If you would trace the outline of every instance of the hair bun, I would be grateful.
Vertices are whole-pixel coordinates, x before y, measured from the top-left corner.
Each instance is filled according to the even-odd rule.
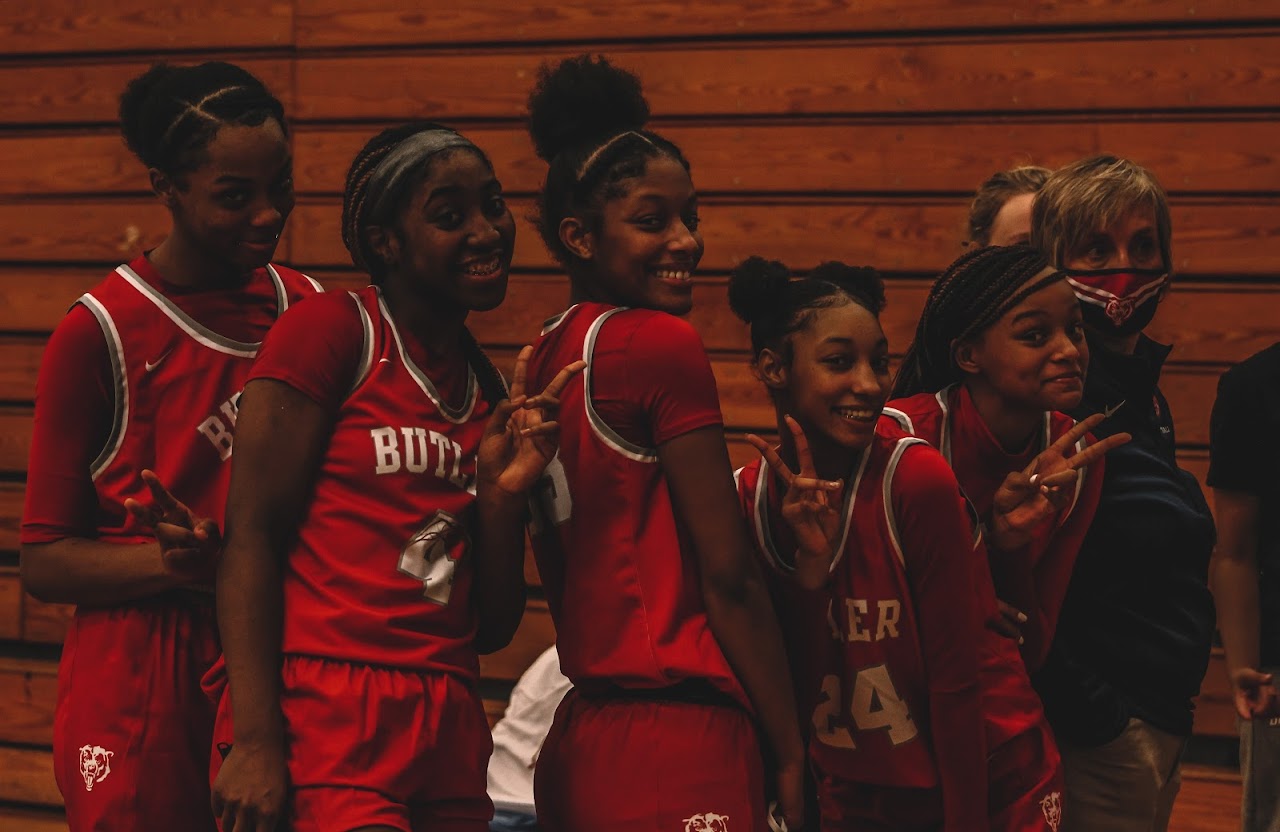
[[[886,303],[883,279],[875,268],[868,266],[852,266],[839,261],[828,261],[818,265],[807,275],[811,279],[826,281],[835,285],[848,294],[860,300],[874,313],[878,315],[883,309]]]
[[[758,256],[751,256],[732,270],[728,286],[728,300],[733,313],[750,325],[768,314],[775,312],[781,303],[791,276],[790,270],[780,261],[770,261]]]
[[[154,146],[157,140],[155,120],[155,108],[149,107],[160,90],[172,84],[180,69],[167,64],[159,63],[150,67],[146,72],[130,81],[120,97],[118,112],[123,137],[127,147],[148,166],[154,165]]]
[[[632,73],[612,65],[602,56],[584,55],[564,60],[553,66],[545,64],[539,68],[538,80],[529,98],[529,132],[538,156],[548,163],[566,149],[604,139],[625,131],[642,129],[650,116],[639,79]]]

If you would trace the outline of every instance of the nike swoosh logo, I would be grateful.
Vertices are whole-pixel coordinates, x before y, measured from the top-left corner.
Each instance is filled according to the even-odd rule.
[[[387,358],[384,358],[380,359],[379,363],[389,363],[391,359]]]
[[[167,356],[171,350],[166,352],[153,362],[149,361],[145,362],[144,366],[146,371],[149,372],[153,371]]]

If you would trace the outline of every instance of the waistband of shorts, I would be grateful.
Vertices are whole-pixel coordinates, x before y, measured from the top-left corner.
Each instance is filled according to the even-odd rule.
[[[709,680],[701,678],[688,678],[668,686],[648,688],[630,688],[605,680],[590,680],[574,687],[578,695],[591,702],[645,702],[690,704],[723,707],[743,711],[743,707],[738,700],[713,685]]]

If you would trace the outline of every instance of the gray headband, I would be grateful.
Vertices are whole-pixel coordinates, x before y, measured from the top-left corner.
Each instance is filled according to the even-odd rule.
[[[432,129],[414,134],[401,142],[381,160],[370,175],[366,189],[366,206],[359,224],[364,225],[365,217],[381,217],[388,206],[388,200],[407,175],[432,156],[444,150],[452,148],[468,148],[480,152],[477,146],[456,132],[446,129]]]

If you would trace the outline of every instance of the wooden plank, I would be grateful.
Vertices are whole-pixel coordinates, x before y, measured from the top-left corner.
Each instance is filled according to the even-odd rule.
[[[0,472],[16,472],[25,471],[29,452],[32,416],[31,407],[0,407]]]
[[[24,487],[21,483],[5,482],[0,482],[0,552],[16,552],[18,548],[18,534],[23,507],[24,493]],[[4,632],[4,625],[0,624],[0,632]],[[4,638],[9,636],[0,636]]]
[[[18,124],[33,125],[78,124],[113,124],[117,121],[118,99],[128,82],[146,70],[151,62],[134,59],[107,59],[99,58],[71,61],[15,62],[0,66],[0,125]],[[188,64],[219,58],[233,61],[258,76],[285,105],[287,114],[291,112],[290,103],[292,63],[285,59],[246,58],[230,54],[219,56],[202,56],[195,60],[188,56],[174,56],[173,63]],[[40,5],[38,0],[28,0],[34,5]]]
[[[1239,774],[1235,770],[1184,764],[1182,768],[1182,784],[1175,803],[1169,825],[1169,832],[1238,832],[1241,828],[1240,818],[1242,789]]]
[[[62,799],[55,781],[51,751],[0,747],[0,801],[9,801],[48,806],[62,806]]]
[[[21,638],[25,641],[36,643],[56,644],[63,642],[75,606],[67,604],[53,604],[40,601],[29,595],[25,595],[22,607],[22,629]]]
[[[531,599],[527,605],[524,616],[511,643],[504,649],[480,658],[481,677],[515,682],[540,654],[555,642],[555,631],[545,600]]]
[[[36,336],[0,336],[0,356],[4,356],[0,363],[0,400],[13,401],[18,400],[29,401],[35,398],[35,383],[45,338]]]
[[[1223,108],[1255,109],[1280,99],[1280,36],[1271,28],[1260,27],[1236,34],[1112,36],[1060,35],[1051,39],[1007,36],[998,39],[811,42],[756,46],[692,46],[670,43],[610,46],[609,56],[641,77],[653,113],[663,116],[708,116],[965,112],[1006,113],[1097,111],[1141,112]],[[538,65],[581,52],[581,48],[558,48],[298,58],[295,117],[302,120],[406,119],[429,113],[433,119],[511,118],[522,114]]]
[[[958,199],[763,199],[746,202],[715,198],[701,201],[702,232],[707,246],[701,269],[726,271],[754,253],[804,269],[829,259],[868,264],[890,272],[937,273],[960,255],[968,203]],[[1174,201],[1172,209],[1175,232],[1175,268],[1181,276],[1235,274],[1272,276],[1280,274],[1280,215],[1270,200],[1222,200],[1185,197]],[[340,236],[340,210],[337,200],[305,199],[296,207],[289,224],[291,259],[305,267],[347,267],[350,262]],[[52,231],[15,212],[10,221],[22,224],[24,238],[40,235],[42,245],[14,246],[16,255],[29,260],[23,250],[49,251],[56,236],[68,235],[68,247],[88,248],[97,237],[89,231]],[[552,269],[554,264],[537,235],[526,225],[517,236],[515,266],[528,269]],[[528,217],[534,209],[530,200],[514,199],[509,202],[516,217]],[[117,230],[121,223],[86,211],[85,221]],[[19,232],[4,229],[10,213],[0,205],[0,243]]]
[[[731,37],[789,34],[841,34],[911,30],[958,30],[1166,24],[1197,24],[1211,21],[1244,22],[1280,18],[1276,10],[1259,3],[1190,4],[1179,0],[1147,0],[1125,3],[1090,0],[1013,4],[993,0],[959,3],[948,0],[778,0],[766,4],[748,0],[703,0],[695,5],[679,0],[658,0],[646,4],[603,3],[598,0],[562,0],[554,4],[509,5],[501,0],[479,0],[457,5],[426,5],[408,0],[375,0],[358,4],[335,0],[296,0],[297,45],[302,48],[385,45],[449,44],[471,41],[497,42],[578,41],[654,38]]]
[[[1206,674],[1202,683],[1200,693],[1195,702],[1193,734],[1203,736],[1215,736],[1234,737],[1238,735],[1232,690],[1227,674],[1224,651],[1220,648],[1214,648]]]
[[[0,571],[0,639],[17,639],[22,637],[22,612],[23,592],[19,576],[16,569],[7,568]]]
[[[68,832],[68,826],[64,815],[58,811],[42,811],[31,809],[0,806],[0,832]]]
[[[0,135],[0,195],[44,195],[60,193],[136,193],[149,191],[145,167],[132,155],[117,132],[78,133],[73,135],[46,132]]]
[[[1280,120],[1207,120],[998,121],[985,118],[976,121],[938,120],[890,123],[794,121],[778,124],[656,125],[657,129],[679,145],[691,163],[701,193],[839,192],[886,193],[918,192],[967,194],[996,170],[1029,163],[1053,167],[1103,151],[1133,159],[1158,173],[1172,193],[1255,191],[1280,182]],[[295,184],[301,194],[341,194],[350,162],[375,129],[327,129],[304,126],[295,133]],[[507,192],[537,192],[547,168],[534,154],[523,127],[471,127],[463,131],[490,156]],[[11,183],[0,173],[0,189],[26,187],[33,194],[75,187],[75,178],[33,183],[21,167],[10,176],[28,178]],[[127,186],[136,190],[143,184],[136,178]],[[112,157],[105,168],[123,164]],[[1,160],[7,140],[0,139]]]
[[[20,268],[0,268],[0,330],[12,332],[50,332],[64,316],[76,299],[103,279],[108,273],[108,267],[90,266],[75,268],[51,268],[44,266],[28,266]]]
[[[50,746],[53,741],[53,724],[57,687],[57,661],[16,660],[0,658],[0,742]]]
[[[175,5],[159,4],[151,0],[118,0],[109,4],[80,0],[49,3],[42,0],[9,0],[0,6],[0,53],[12,56],[37,53],[99,52],[212,49],[285,46],[292,42],[292,2]]]

